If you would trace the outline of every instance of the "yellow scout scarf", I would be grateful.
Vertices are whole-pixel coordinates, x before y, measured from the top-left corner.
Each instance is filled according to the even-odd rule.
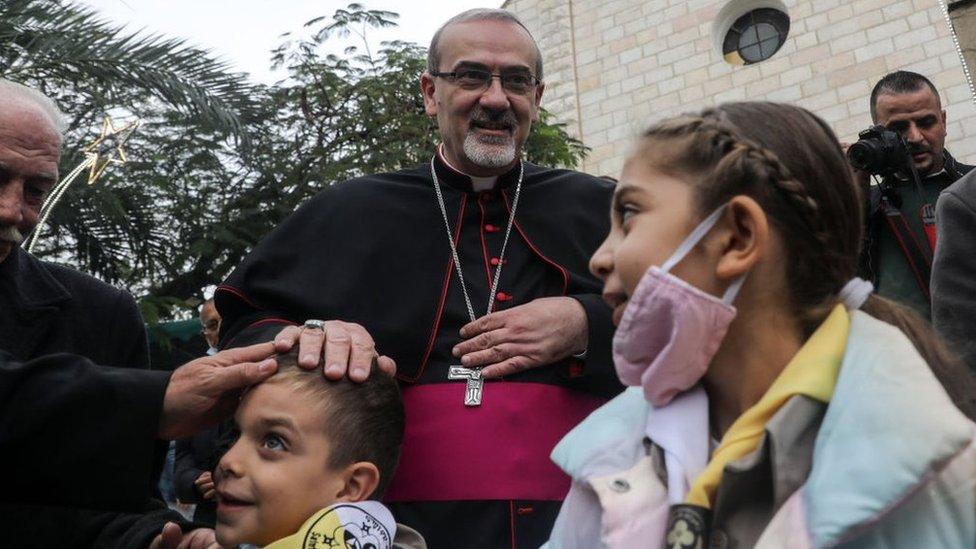
[[[779,375],[761,399],[738,418],[726,433],[705,469],[694,482],[686,498],[686,503],[710,508],[726,465],[755,451],[761,440],[767,423],[790,398],[796,395],[804,395],[824,403],[829,403],[835,387],[846,346],[850,325],[850,319],[844,305],[837,305]]]
[[[392,549],[396,528],[396,524],[389,510],[378,501],[364,501],[357,503],[340,503],[322,509],[309,518],[296,533],[267,545],[264,549],[357,549],[365,547],[374,547],[378,549]]]

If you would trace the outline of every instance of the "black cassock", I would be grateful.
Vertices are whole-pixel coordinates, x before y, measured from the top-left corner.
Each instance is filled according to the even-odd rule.
[[[474,192],[470,178],[450,168],[437,156],[436,167],[468,291],[477,316],[485,314],[496,264],[504,261],[494,310],[508,309],[542,297],[571,295],[583,305],[590,326],[586,359],[569,359],[486,383],[480,407],[464,406],[465,382],[448,380],[448,366],[459,364],[450,351],[461,340],[458,330],[470,320],[451,255],[445,223],[436,199],[429,164],[394,173],[369,176],[336,184],[316,195],[262,241],[216,292],[216,302],[223,319],[222,346],[238,346],[271,338],[287,323],[300,323],[309,318],[346,320],[363,324],[376,340],[378,350],[396,360],[408,418],[401,464],[385,497],[398,521],[420,530],[431,547],[537,547],[546,540],[570,481],[547,457],[555,443],[587,414],[621,390],[611,361],[612,313],[600,298],[601,283],[588,273],[588,260],[607,234],[612,186],[603,180],[576,172],[524,164],[524,177],[515,220],[505,257],[499,258],[518,177],[518,166],[498,179],[493,190]]]

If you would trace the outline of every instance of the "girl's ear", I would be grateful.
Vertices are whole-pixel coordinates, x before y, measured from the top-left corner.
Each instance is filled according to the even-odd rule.
[[[768,219],[764,211],[755,200],[748,196],[740,195],[730,200],[722,221],[726,229],[723,233],[721,256],[716,266],[716,275],[720,280],[730,282],[750,271],[768,250],[770,237]]]
[[[375,464],[368,462],[356,462],[345,468],[341,474],[344,482],[336,496],[336,501],[353,503],[369,499],[378,486],[380,479],[380,473]]]

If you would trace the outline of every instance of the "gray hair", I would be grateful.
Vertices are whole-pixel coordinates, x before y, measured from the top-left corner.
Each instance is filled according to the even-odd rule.
[[[15,82],[0,78],[0,97],[4,103],[8,102],[12,100],[27,103],[35,106],[48,117],[56,130],[62,137],[67,127],[64,115],[57,106],[54,101],[39,91]]]
[[[502,21],[514,23],[524,29],[532,40],[536,55],[535,75],[539,80],[543,80],[543,62],[541,52],[534,38],[528,28],[511,12],[503,9],[475,8],[463,12],[453,17],[446,22],[437,30],[432,39],[428,50],[427,61],[427,70],[432,73],[438,71],[440,60],[439,42],[443,31],[451,25],[476,21]]]

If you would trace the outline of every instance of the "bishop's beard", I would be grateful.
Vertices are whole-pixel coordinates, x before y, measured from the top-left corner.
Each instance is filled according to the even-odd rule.
[[[513,112],[509,110],[494,112],[480,107],[472,112],[469,124],[473,126],[468,131],[463,143],[463,150],[468,159],[476,165],[487,168],[500,168],[508,166],[514,162],[516,154],[516,147],[514,135],[518,122]],[[508,131],[508,135],[500,136],[479,135],[476,130],[476,126],[502,127]]]
[[[0,241],[6,241],[19,246],[25,238],[16,226],[10,225],[8,226],[0,226]]]

